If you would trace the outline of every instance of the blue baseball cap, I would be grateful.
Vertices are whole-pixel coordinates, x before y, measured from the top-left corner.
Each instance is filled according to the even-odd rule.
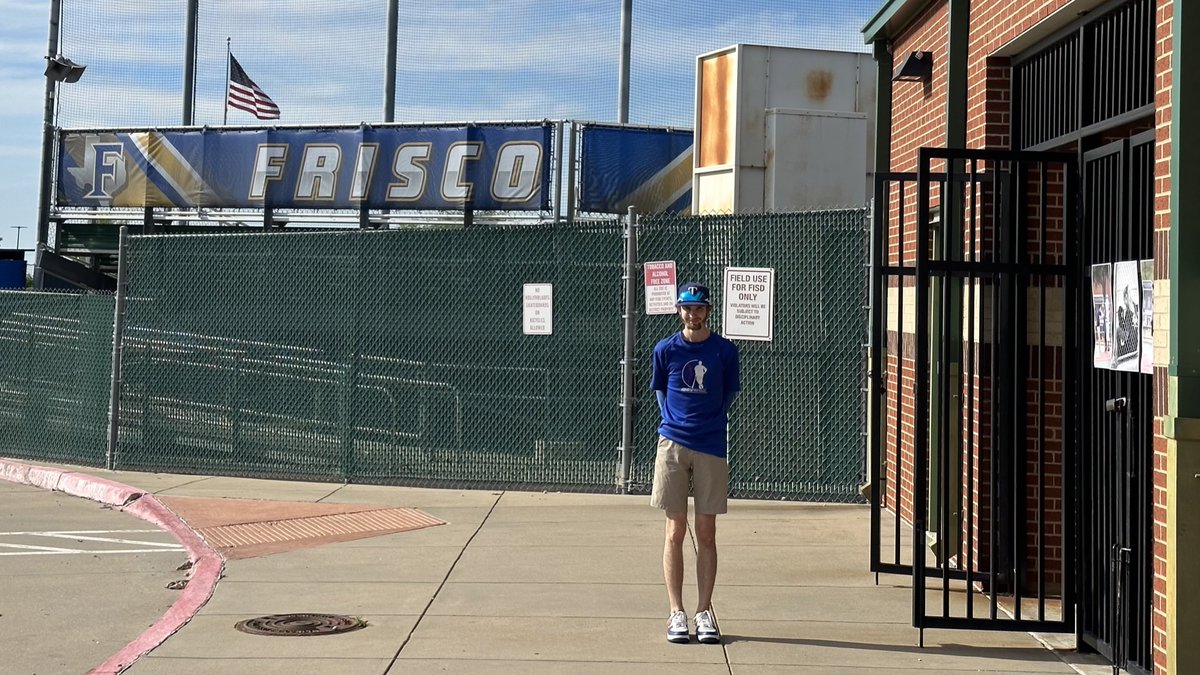
[[[678,294],[676,304],[677,307],[688,306],[704,306],[711,307],[709,289],[704,285],[692,282],[681,284]]]

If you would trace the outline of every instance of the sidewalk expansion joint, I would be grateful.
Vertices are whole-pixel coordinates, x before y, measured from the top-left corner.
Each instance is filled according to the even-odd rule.
[[[427,614],[431,606],[437,599],[448,580],[470,545],[488,521],[506,492],[500,492],[479,525],[464,544],[462,548],[452,563],[441,581],[394,655],[385,671],[385,675],[391,672],[403,650],[407,645]]]

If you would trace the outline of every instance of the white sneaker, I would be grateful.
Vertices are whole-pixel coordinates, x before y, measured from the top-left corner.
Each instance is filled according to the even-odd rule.
[[[720,643],[721,639],[720,633],[709,609],[695,614],[696,633],[698,641],[707,644],[715,644]]]
[[[683,611],[673,611],[669,617],[667,628],[667,641],[674,643],[689,643],[689,630],[686,616]]]

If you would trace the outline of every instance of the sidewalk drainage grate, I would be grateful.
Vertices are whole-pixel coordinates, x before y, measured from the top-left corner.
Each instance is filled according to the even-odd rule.
[[[300,613],[290,614],[271,615],[242,620],[235,624],[235,628],[242,632],[257,635],[282,636],[308,636],[325,635],[349,632],[366,627],[367,623],[360,619],[343,615],[325,614]]]

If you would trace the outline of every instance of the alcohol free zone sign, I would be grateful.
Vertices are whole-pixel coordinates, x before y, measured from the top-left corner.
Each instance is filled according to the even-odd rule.
[[[723,308],[723,335],[730,339],[769,341],[773,339],[774,282],[775,272],[774,268],[740,268],[728,267],[724,273]]]

